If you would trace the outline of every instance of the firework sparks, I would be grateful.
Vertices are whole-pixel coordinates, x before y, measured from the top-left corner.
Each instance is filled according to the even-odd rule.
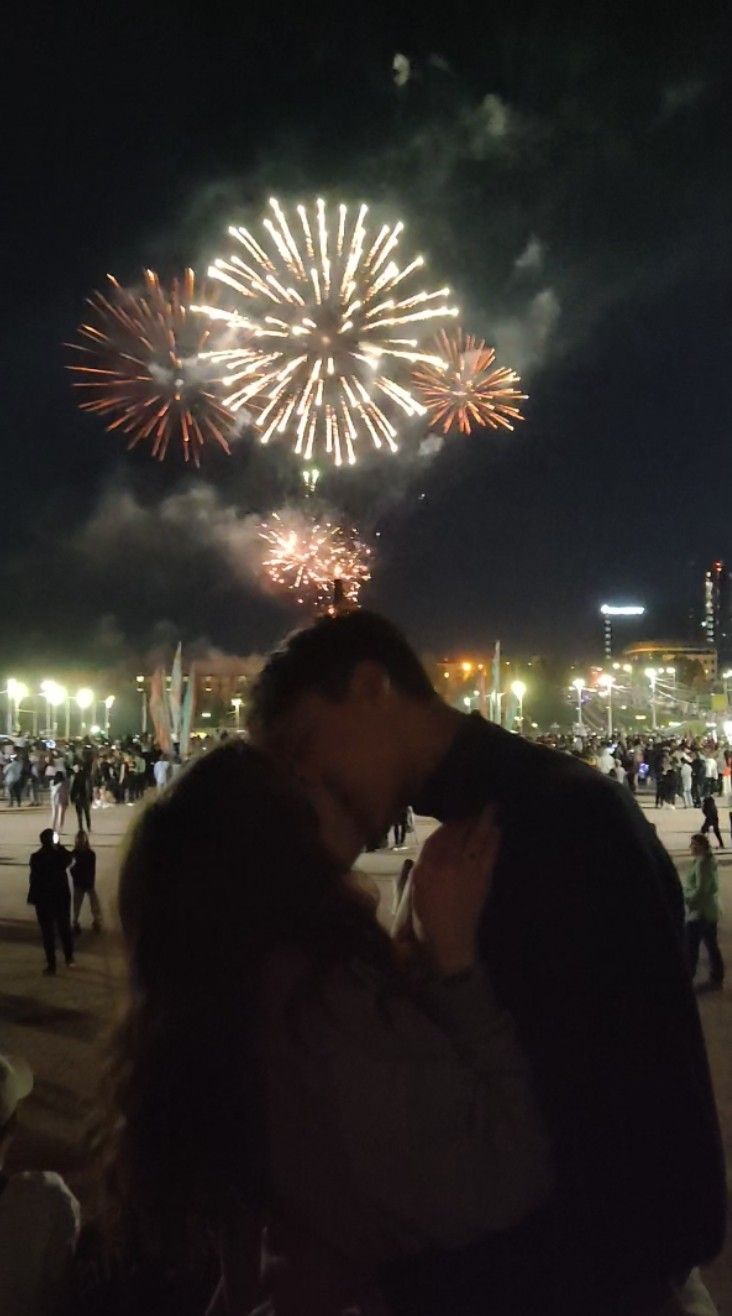
[[[234,419],[221,400],[221,387],[210,351],[224,328],[190,312],[195,293],[195,277],[191,270],[166,293],[154,271],[144,271],[144,289],[140,294],[123,288],[111,275],[109,295],[97,291],[87,300],[92,312],[89,322],[79,326],[79,342],[66,345],[81,355],[81,362],[68,367],[74,375],[74,387],[80,391],[80,408],[106,419],[108,431],[119,429],[129,435],[129,448],[150,439],[153,456],[163,461],[172,439],[180,439],[186,461],[199,465],[200,452],[206,442],[215,441],[229,453],[228,436]]]
[[[226,367],[226,405],[234,411],[251,404],[258,413],[256,422],[263,444],[278,435],[291,434],[296,453],[308,462],[323,452],[337,465],[354,463],[360,438],[377,448],[396,452],[398,433],[391,416],[412,418],[424,414],[424,407],[397,378],[416,364],[440,366],[440,359],[421,351],[418,334],[433,320],[457,315],[457,308],[447,306],[448,289],[410,291],[410,279],[425,264],[421,255],[401,266],[395,256],[404,224],[383,225],[376,235],[368,228],[366,204],[353,215],[343,203],[330,213],[321,198],[309,210],[300,204],[293,226],[276,198],[270,198],[271,216],[262,221],[266,234],[262,244],[243,226],[228,229],[239,250],[209,268],[209,276],[221,282],[240,299],[241,313],[208,306],[197,308],[247,334],[247,343],[211,356]]]
[[[370,579],[372,550],[353,530],[327,520],[312,520],[291,510],[275,514],[260,527],[260,536],[266,547],[262,566],[276,589],[291,592],[299,604],[320,605],[330,599],[335,581],[340,581],[345,598],[356,604],[362,586]]]
[[[519,391],[520,377],[511,369],[494,367],[495,351],[483,341],[466,334],[459,328],[452,332],[440,331],[435,340],[435,350],[444,363],[438,366],[432,362],[417,364],[413,373],[414,386],[427,411],[430,425],[441,428],[444,433],[459,432],[467,435],[477,428],[502,428],[513,430],[513,422],[524,420],[516,404],[527,397]]]

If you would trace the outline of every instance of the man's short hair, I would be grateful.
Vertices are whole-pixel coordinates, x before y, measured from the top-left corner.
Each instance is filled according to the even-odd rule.
[[[253,687],[247,718],[249,726],[256,730],[266,730],[281,717],[289,713],[303,695],[314,692],[335,701],[343,698],[355,667],[362,661],[373,661],[383,666],[395,688],[408,697],[424,702],[437,698],[432,684],[422,664],[400,632],[392,623],[379,615],[368,611],[355,611],[341,616],[321,618],[312,625],[291,634],[281,647],[271,654]]]
[[[50,828],[46,828],[40,833],[39,838],[42,845],[53,842],[54,836],[54,831]]]

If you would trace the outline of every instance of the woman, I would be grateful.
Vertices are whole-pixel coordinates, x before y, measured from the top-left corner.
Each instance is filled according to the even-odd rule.
[[[67,809],[69,804],[69,791],[66,777],[60,770],[54,774],[51,792],[52,827],[58,835],[62,834]]]
[[[475,959],[475,937],[499,843],[491,819],[439,829],[412,874],[414,906],[424,932],[423,965],[414,983],[415,954],[396,949],[376,921],[373,906],[321,848],[316,811],[263,755],[239,740],[217,748],[194,763],[140,818],[122,869],[118,904],[129,958],[131,1000],[113,1046],[106,1165],[108,1217],[127,1244],[171,1261],[204,1254],[212,1238],[219,1240],[231,1310],[245,1312],[257,1302],[261,1225],[290,1264],[273,1270],[275,1310],[331,1316],[359,1299],[370,1309],[380,1266],[401,1255],[468,1242],[518,1223],[545,1199],[549,1182],[546,1145],[511,1021],[498,1007]]]
[[[95,887],[96,857],[95,851],[90,847],[87,832],[80,829],[76,835],[70,870],[73,884],[74,923],[73,930],[77,936],[81,933],[80,916],[85,896],[88,896],[92,915],[92,927],[94,932],[101,932],[101,907]]]
[[[719,948],[717,935],[719,916],[719,887],[717,863],[706,834],[699,833],[691,837],[690,847],[694,863],[684,882],[684,895],[687,913],[686,930],[687,949],[692,977],[696,974],[701,943],[705,945],[709,960],[710,976],[705,990],[721,990],[723,986],[725,967]]]

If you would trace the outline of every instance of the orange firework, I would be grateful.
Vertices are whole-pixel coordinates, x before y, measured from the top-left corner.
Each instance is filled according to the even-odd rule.
[[[443,359],[440,366],[422,363],[413,370],[413,383],[418,396],[427,409],[430,425],[441,428],[444,433],[459,432],[467,435],[477,429],[502,427],[512,431],[514,421],[524,420],[516,404],[526,399],[526,395],[519,391],[520,378],[512,369],[494,367],[495,350],[484,342],[458,328],[452,332],[439,331],[432,348]]]
[[[335,582],[339,580],[343,595],[351,603],[356,603],[362,586],[370,579],[371,548],[360,539],[354,529],[319,518],[314,519],[294,509],[283,509],[261,525],[259,535],[266,546],[263,566],[272,584],[278,589],[291,592],[299,604],[320,605],[331,598]]]
[[[111,274],[109,295],[97,292],[87,299],[92,313],[88,322],[79,326],[79,342],[66,345],[82,356],[81,362],[68,367],[74,374],[74,387],[81,392],[80,408],[106,419],[108,431],[120,429],[129,436],[128,448],[151,439],[153,457],[163,461],[173,438],[181,441],[185,460],[199,465],[201,450],[206,442],[215,441],[228,453],[233,416],[222,403],[216,347],[224,332],[222,325],[192,312],[196,276],[189,268],[181,281],[175,279],[168,294],[153,271],[145,270],[143,291],[126,290]]]

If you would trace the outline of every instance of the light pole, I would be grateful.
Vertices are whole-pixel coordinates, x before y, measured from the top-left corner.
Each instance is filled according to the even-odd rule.
[[[235,719],[235,728],[238,733],[240,729],[240,712],[243,702],[241,697],[236,696],[231,699],[231,703],[234,709]]]
[[[645,676],[649,679],[651,690],[651,705],[652,727],[653,731],[657,729],[656,685],[658,673],[657,669],[650,667],[645,669]]]
[[[86,730],[86,724],[84,718],[84,714],[92,705],[94,701],[94,694],[92,690],[88,688],[80,688],[75,697],[76,702],[81,714],[81,723],[80,734],[83,736]]]
[[[598,684],[606,691],[607,697],[607,729],[608,739],[612,741],[613,732],[612,693],[615,678],[609,674],[601,674],[598,678]]]
[[[7,726],[7,734],[11,736],[17,724],[19,730],[19,718],[21,701],[28,696],[28,688],[24,683],[9,677],[7,684],[8,705]]]
[[[579,677],[573,680],[571,684],[575,691],[577,696],[578,718],[578,726],[580,730],[584,730],[584,726],[582,712],[582,693],[585,686],[584,679]]]
[[[518,710],[517,719],[520,725],[521,732],[523,728],[523,702],[527,687],[525,683],[520,680],[515,680],[511,686],[511,691],[517,700],[518,704]]]
[[[112,707],[115,701],[115,695],[110,695],[105,698],[104,703],[105,713],[104,724],[105,736],[109,739],[110,725],[110,716]]]
[[[144,737],[147,731],[147,703],[145,687],[145,680],[144,675],[137,675],[136,682],[138,691],[141,696],[141,732]]]

